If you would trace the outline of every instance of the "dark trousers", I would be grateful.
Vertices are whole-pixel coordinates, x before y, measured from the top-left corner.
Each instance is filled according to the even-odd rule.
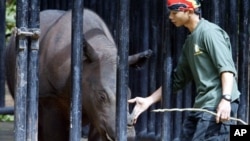
[[[225,122],[221,123],[216,123],[216,117],[213,115],[209,113],[205,112],[190,112],[188,116],[184,121],[182,131],[180,138],[175,139],[174,141],[229,141],[230,125],[235,124],[236,124],[236,121],[232,121],[232,120]],[[237,117],[237,114],[239,102],[237,99],[236,101],[232,102],[231,105],[231,117]],[[212,111],[216,113],[216,109],[206,109]]]

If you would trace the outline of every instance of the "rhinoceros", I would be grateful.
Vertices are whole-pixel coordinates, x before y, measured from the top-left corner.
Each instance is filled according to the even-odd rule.
[[[71,80],[71,16],[72,14],[71,10],[67,11],[55,10],[45,10],[40,13],[40,28],[41,30],[39,56],[39,85],[38,140],[41,141],[68,141],[69,137],[70,112]],[[93,141],[100,141],[115,140],[116,106],[116,83],[117,77],[116,73],[117,67],[117,48],[113,38],[108,28],[102,19],[94,12],[88,9],[84,9],[84,16],[83,31],[86,42],[86,46],[84,49],[84,55],[82,58],[83,65],[82,80],[82,111],[83,117],[82,121],[83,125],[89,124],[90,130],[89,128],[88,140]],[[16,58],[15,41],[15,35],[12,35],[9,45],[6,50],[6,76],[8,85],[11,93],[14,95],[15,79],[15,62]],[[140,67],[150,56],[152,54],[151,50],[146,50],[146,51],[129,56],[129,65],[138,66]],[[135,132],[132,122],[128,122],[128,136],[134,136]],[[127,121],[131,121],[129,111],[128,113]],[[130,90],[128,90],[128,97],[130,94]]]

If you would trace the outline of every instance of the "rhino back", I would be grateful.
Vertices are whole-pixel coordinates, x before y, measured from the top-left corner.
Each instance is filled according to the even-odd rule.
[[[72,33],[71,21],[72,11],[70,10],[63,14],[50,28],[47,32],[45,37],[41,41],[40,46],[42,47],[40,51],[40,79],[39,83],[43,89],[40,89],[40,94],[52,93],[56,93],[56,91],[61,91],[66,84],[70,76],[71,52],[71,31]],[[84,10],[83,25],[83,29],[84,35],[93,29],[99,29],[105,37],[105,42],[107,43],[116,50],[116,47],[112,36],[104,22],[99,16],[90,10],[86,9]],[[99,41],[95,39],[87,39],[87,42],[92,45],[93,48],[101,48],[95,44]],[[113,52],[114,55],[117,52]]]
[[[66,11],[60,10],[43,10],[45,11],[41,11],[40,14],[40,29],[41,33],[40,36],[40,40],[42,40],[44,36],[50,28],[62,15],[66,13]]]
[[[6,74],[6,78],[9,90],[13,97],[14,97],[15,78],[15,73],[16,73],[15,69],[16,65],[16,53],[17,55],[16,48],[16,37],[15,32],[13,32],[7,45],[5,52],[5,60]],[[50,28],[59,18],[61,16],[65,13],[65,11],[59,10],[45,10],[41,12],[40,13],[40,30],[41,32],[39,40],[41,41],[42,40],[44,36]],[[42,46],[40,44],[40,50]]]

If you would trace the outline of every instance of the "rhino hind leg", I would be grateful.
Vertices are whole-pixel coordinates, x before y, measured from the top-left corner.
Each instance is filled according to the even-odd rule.
[[[68,117],[65,117],[65,112],[61,110],[63,110],[61,103],[59,102],[54,98],[50,98],[39,98],[39,108],[38,135],[38,141],[68,141],[69,139],[69,121]]]

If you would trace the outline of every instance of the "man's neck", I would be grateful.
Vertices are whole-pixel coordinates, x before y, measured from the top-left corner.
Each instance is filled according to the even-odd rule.
[[[193,14],[190,18],[189,22],[185,25],[183,25],[187,28],[189,28],[187,29],[191,32],[195,31],[194,30],[197,26],[200,20],[199,16],[195,14]]]

